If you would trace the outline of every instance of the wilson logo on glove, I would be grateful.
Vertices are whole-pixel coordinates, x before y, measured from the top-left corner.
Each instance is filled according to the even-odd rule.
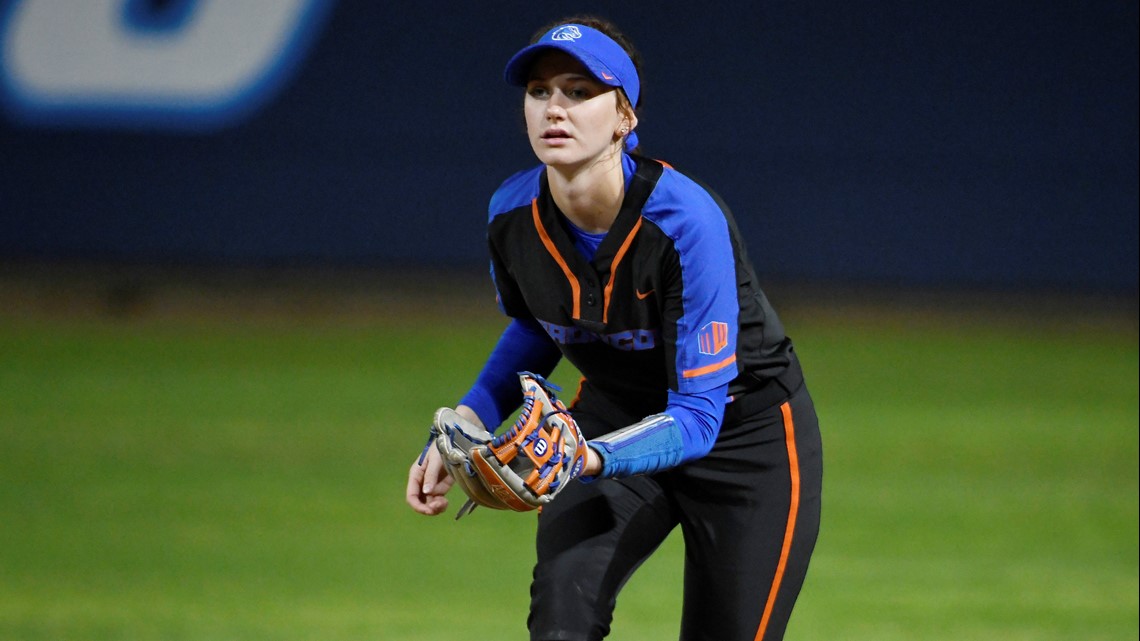
[[[548,450],[547,440],[541,439],[537,439],[534,444],[533,451],[536,456],[542,457]]]
[[[437,410],[432,428],[432,437],[450,474],[469,499],[457,515],[457,519],[470,512],[476,505],[518,511],[531,511],[549,502],[574,479],[580,476],[585,464],[586,442],[573,418],[555,393],[558,388],[541,377],[528,372],[521,372],[519,376],[524,396],[523,408],[516,423],[504,434],[495,436],[464,419],[448,407]]]

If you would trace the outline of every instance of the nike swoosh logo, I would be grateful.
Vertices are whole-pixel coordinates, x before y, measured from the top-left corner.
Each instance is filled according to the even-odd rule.
[[[608,80],[612,80],[615,78],[614,77],[604,72],[601,72],[603,79]]]
[[[643,300],[653,294],[655,290],[652,289],[644,293],[639,290],[635,289],[635,294],[639,300]]]

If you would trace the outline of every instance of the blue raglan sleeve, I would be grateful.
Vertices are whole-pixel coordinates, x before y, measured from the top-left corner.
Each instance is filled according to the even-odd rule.
[[[673,242],[677,264],[663,307],[664,334],[671,339],[667,351],[673,371],[670,377],[673,384],[665,411],[589,442],[603,460],[602,477],[619,477],[660,471],[707,455],[715,442],[722,424],[728,385],[737,376],[736,345],[739,320],[739,306],[734,255],[727,218],[707,190],[675,171],[666,170],[642,214]]]
[[[549,376],[561,358],[561,352],[537,322],[533,320],[513,319],[504,331],[471,389],[460,399],[459,404],[470,407],[491,433],[522,403],[522,393],[517,372],[530,371],[544,377]]]
[[[647,204],[645,217],[672,241],[677,263],[664,299],[662,325],[669,342],[667,350],[671,357],[672,375],[676,390],[686,394],[698,393],[731,382],[737,375],[736,350],[739,319],[739,303],[735,258],[726,215],[707,190],[675,171],[666,170]]]

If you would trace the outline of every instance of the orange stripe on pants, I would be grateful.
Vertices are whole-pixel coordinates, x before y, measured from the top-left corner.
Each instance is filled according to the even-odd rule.
[[[791,494],[788,518],[779,561],[760,624],[754,641],[762,641],[764,637],[770,617],[776,601],[789,557],[794,536],[796,519],[798,514],[800,491],[800,481],[798,457],[795,441],[795,430],[790,403],[786,402],[780,406],[783,416],[785,439],[789,462],[791,487]]]

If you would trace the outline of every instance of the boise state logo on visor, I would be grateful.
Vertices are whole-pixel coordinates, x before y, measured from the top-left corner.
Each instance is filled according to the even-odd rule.
[[[582,34],[579,28],[575,25],[565,25],[555,29],[551,36],[551,40],[562,41],[571,41],[576,40],[582,37]]]
[[[504,77],[511,85],[522,86],[527,85],[529,69],[535,57],[544,51],[552,49],[564,51],[578,60],[599,80],[607,85],[622,88],[632,105],[637,106],[639,95],[639,79],[637,71],[629,55],[621,45],[600,31],[584,25],[564,24],[552,29],[535,43],[522,49],[511,58],[504,71]]]

